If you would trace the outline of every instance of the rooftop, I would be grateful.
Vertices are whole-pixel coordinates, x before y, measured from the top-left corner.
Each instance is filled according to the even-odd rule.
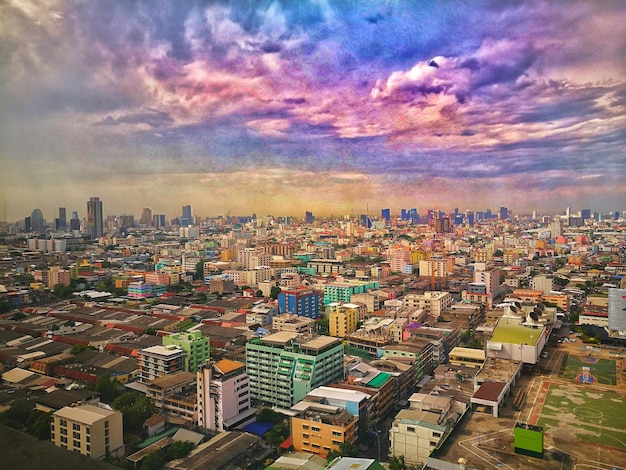
[[[543,331],[545,327],[535,328],[523,326],[520,324],[519,320],[506,317],[501,317],[497,324],[489,341],[493,342],[513,344],[522,344],[535,345]]]
[[[63,418],[89,425],[93,424],[104,418],[114,415],[120,412],[92,405],[81,405],[83,406],[71,407],[67,406],[55,412],[54,415]]]

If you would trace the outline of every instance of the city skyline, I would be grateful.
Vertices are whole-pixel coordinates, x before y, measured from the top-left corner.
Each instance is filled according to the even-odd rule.
[[[368,2],[254,2],[247,4],[216,2],[83,2],[66,1],[26,2],[13,0],[0,7],[0,102],[0,203],[5,221],[21,220],[38,207],[50,221],[61,206],[85,216],[88,198],[99,196],[105,214],[140,214],[144,206],[156,213],[180,217],[182,206],[192,205],[193,215],[264,214],[303,216],[306,210],[320,216],[368,213],[379,215],[382,208],[399,208],[481,210],[505,206],[516,213],[560,213],[566,208],[621,212],[626,204],[625,170],[626,130],[626,37],[621,33],[626,16],[625,2]]]

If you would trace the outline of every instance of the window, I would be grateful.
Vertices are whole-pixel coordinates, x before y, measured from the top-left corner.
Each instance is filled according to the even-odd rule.
[[[342,436],[342,433],[337,431],[332,431],[332,435],[335,436]]]
[[[320,445],[318,444],[313,443],[311,446],[316,449],[319,449],[320,447]]]
[[[90,428],[88,427],[86,427],[86,434],[89,435],[90,433]]]
[[[413,427],[407,427],[407,432],[411,432],[413,433],[415,432],[415,428]]]
[[[90,437],[88,434],[86,437],[86,442],[89,443],[90,443]]]
[[[320,428],[318,427],[313,426],[312,425],[311,430],[315,432],[319,432],[320,430]]]
[[[336,440],[332,440],[333,447],[334,446],[338,446],[342,443],[341,442]]]
[[[307,439],[309,438],[309,434],[307,433],[303,433],[302,435],[303,439]]]
[[[76,447],[80,447],[81,445],[80,441],[76,440],[73,441],[73,446]]]
[[[61,428],[60,430],[60,434],[63,435],[67,435],[68,433],[68,432],[67,428]]]
[[[73,438],[76,439],[80,439],[80,433],[78,432],[73,432]]]
[[[80,430],[80,425],[76,423],[73,423],[72,428],[74,430]]]
[[[304,429],[308,430],[309,428],[309,426],[307,425],[302,425],[302,429]]]
[[[67,426],[67,420],[62,419],[58,422],[60,422],[60,426]]]
[[[65,445],[68,441],[67,437],[63,436],[60,437],[60,442],[63,443],[65,443]]]

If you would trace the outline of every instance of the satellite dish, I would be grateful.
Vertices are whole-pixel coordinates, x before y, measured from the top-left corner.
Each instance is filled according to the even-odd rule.
[[[512,312],[514,313],[518,313],[519,311],[519,309],[514,305],[512,305],[509,307]]]
[[[539,308],[544,311],[545,311],[546,308],[545,305],[546,304],[540,303],[536,306]]]
[[[539,317],[537,313],[534,311],[533,310],[530,314],[530,316],[534,321],[538,321]]]
[[[533,312],[537,314],[539,316],[543,315],[543,311],[540,309],[536,307],[533,310]]]

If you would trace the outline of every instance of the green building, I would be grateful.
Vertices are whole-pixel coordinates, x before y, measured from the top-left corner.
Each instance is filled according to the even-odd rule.
[[[328,283],[324,285],[324,307],[330,303],[349,303],[352,295],[355,294],[365,293],[372,289],[379,289],[379,283],[376,281],[368,281],[348,280],[350,281]]]
[[[163,336],[163,346],[172,345],[176,345],[186,351],[187,355],[185,359],[185,371],[196,373],[198,366],[204,365],[206,361],[210,357],[209,338],[203,337],[200,331],[189,331]]]
[[[313,389],[339,381],[344,378],[344,368],[343,363],[344,349],[340,339],[327,336],[318,336],[311,339],[302,339],[298,333],[280,332],[247,342],[246,348],[246,359],[247,371],[250,381],[251,397],[264,403],[288,409],[300,401]]]
[[[515,424],[514,433],[514,437],[515,453],[542,459],[544,454],[544,432],[543,427],[530,425],[530,424],[519,422]]]

